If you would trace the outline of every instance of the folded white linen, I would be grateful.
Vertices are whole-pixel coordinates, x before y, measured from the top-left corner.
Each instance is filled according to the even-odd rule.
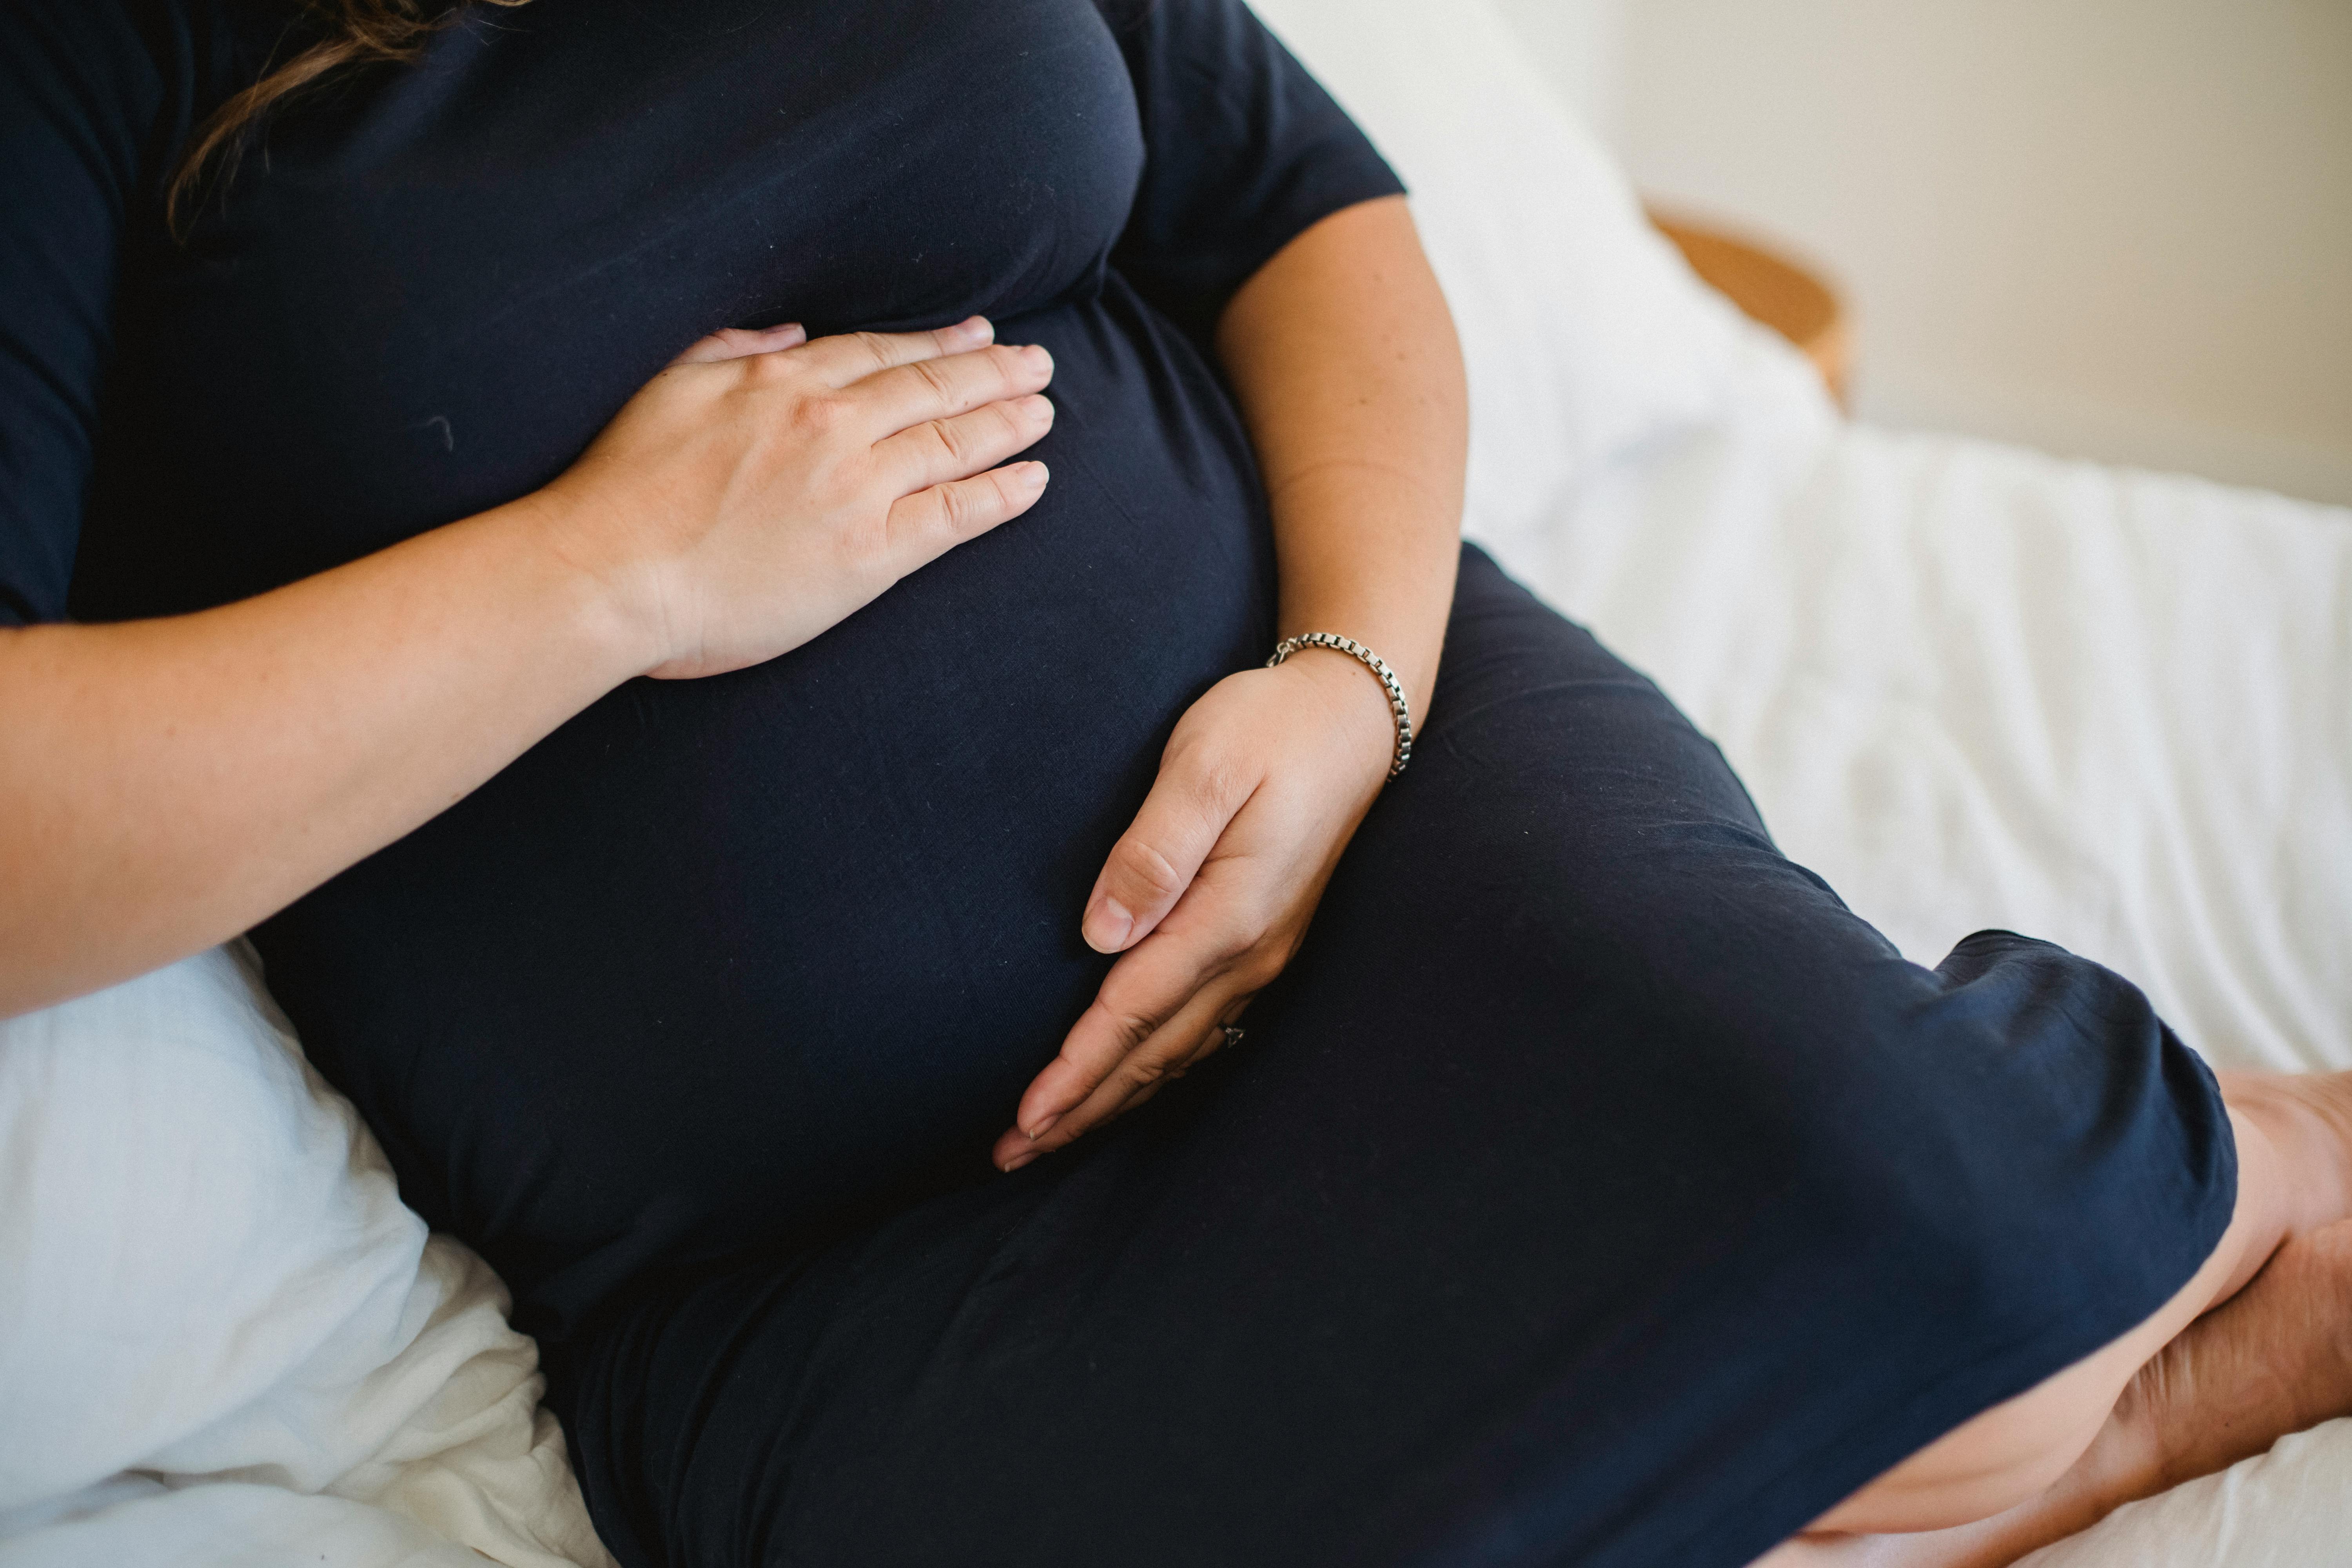
[[[505,1323],[505,1294],[486,1267],[403,1206],[383,1154],[347,1103],[311,1072],[250,966],[249,952],[212,951],[133,982],[0,1025],[0,1536],[11,1561],[200,1563],[241,1520],[272,1531],[310,1520],[350,1552],[387,1551],[410,1536],[381,1517],[385,1507],[517,1568],[603,1563],[552,1420],[539,1412],[535,1347]],[[279,1508],[274,1498],[331,1492],[341,1507]],[[138,1542],[122,1556],[78,1555],[97,1540]],[[276,1489],[234,1501],[216,1489],[229,1481]]]

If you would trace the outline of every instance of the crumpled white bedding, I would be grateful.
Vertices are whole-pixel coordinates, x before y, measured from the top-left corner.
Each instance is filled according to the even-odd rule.
[[[1261,0],[1263,9],[1402,166],[1470,352],[1475,411],[1472,529],[1511,566],[1654,676],[1727,747],[1781,841],[1916,957],[1932,960],[1967,930],[2001,923],[2056,939],[2137,977],[2189,1039],[2220,1061],[2352,1067],[2352,515],[2189,481],[2060,463],[2013,449],[1843,426],[1795,357],[1699,289],[1645,226],[1608,157],[1563,118],[1484,0]],[[604,1565],[496,1279],[398,1205],[382,1158],[344,1104],[308,1073],[239,956],[222,950],[0,1030],[0,1568],[105,1563],[431,1568],[489,1559],[518,1568]],[[2274,1568],[2338,1562],[2352,1529],[2352,1423],[2337,1423],[2140,1506],[2036,1558],[2038,1568]]]
[[[536,1348],[505,1322],[506,1293],[484,1264],[401,1205],[385,1159],[349,1105],[308,1068],[241,942],[57,1008],[0,1023],[0,1557],[6,1568],[436,1568],[480,1561],[460,1541],[514,1568],[600,1568],[608,1562],[588,1524],[554,1419],[540,1411]]]
[[[2012,447],[1837,424],[1791,364],[1756,363],[1737,374],[1719,417],[1600,470],[1547,528],[1500,542],[1519,571],[1664,683],[1730,755],[1780,839],[1915,957],[1931,963],[1968,931],[1996,923],[2051,938],[2129,974],[2200,1050],[2231,1066],[2352,1067],[2352,513],[2189,479],[2060,461]],[[1756,360],[1784,360],[1775,343],[1755,343]]]

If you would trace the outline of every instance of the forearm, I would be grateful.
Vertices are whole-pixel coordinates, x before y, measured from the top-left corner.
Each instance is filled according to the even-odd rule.
[[[1282,636],[1321,630],[1350,637],[1378,651],[1402,680],[1417,723],[1428,711],[1457,563],[1466,444],[1466,394],[1460,353],[1450,316],[1401,196],[1360,205],[1328,216],[1287,245],[1239,291],[1219,324],[1218,347],[1259,457],[1273,510],[1277,550]]]
[[[992,343],[990,324],[977,318],[935,331],[805,340],[797,324],[703,338],[635,395],[566,474],[531,496],[255,599],[188,616],[105,626],[61,626],[0,631],[0,1016],[101,986],[231,936],[446,808],[587,704],[635,674],[686,679],[749,667],[801,646],[945,551],[1028,510],[1047,482],[1041,463],[996,465],[1040,439],[1051,424],[1049,355]]]
[[[186,616],[107,626],[48,626],[0,634],[0,1016],[95,989],[229,937],[447,807],[642,663],[629,631],[590,574],[571,565],[550,534],[560,520],[537,498],[422,535],[351,564],[241,603]]]

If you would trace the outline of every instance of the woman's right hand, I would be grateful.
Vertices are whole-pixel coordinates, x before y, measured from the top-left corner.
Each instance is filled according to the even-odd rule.
[[[995,466],[1042,438],[1053,423],[1050,356],[1043,348],[993,345],[991,324],[978,317],[936,332],[861,333],[807,341],[798,326],[720,332],[696,343],[640,391],[572,468],[534,499],[552,510],[558,547],[605,585],[650,675],[677,679],[715,674],[765,661],[816,637],[940,553],[1028,510],[1043,492],[1048,474],[1034,461]]]
[[[930,333],[803,341],[798,329],[722,333],[698,343],[633,398],[572,468],[543,489],[252,597],[191,615],[115,624],[0,627],[0,1017],[111,984],[231,937],[438,814],[627,678],[709,675],[770,658],[819,635],[928,561],[1034,504],[1046,478],[1034,462],[993,469],[1050,428],[1050,359],[1039,349],[992,348],[985,321]]]

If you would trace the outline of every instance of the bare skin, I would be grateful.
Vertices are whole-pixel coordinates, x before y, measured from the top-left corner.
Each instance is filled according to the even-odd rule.
[[[2264,1451],[2281,1436],[2352,1413],[2352,1075],[2221,1074],[2240,1147],[2239,1206],[2221,1247],[2188,1288],[2134,1334],[1940,1439],[1829,1513],[1811,1531],[1760,1560],[1755,1568],[1998,1568],[2090,1526],[2117,1507]]]

